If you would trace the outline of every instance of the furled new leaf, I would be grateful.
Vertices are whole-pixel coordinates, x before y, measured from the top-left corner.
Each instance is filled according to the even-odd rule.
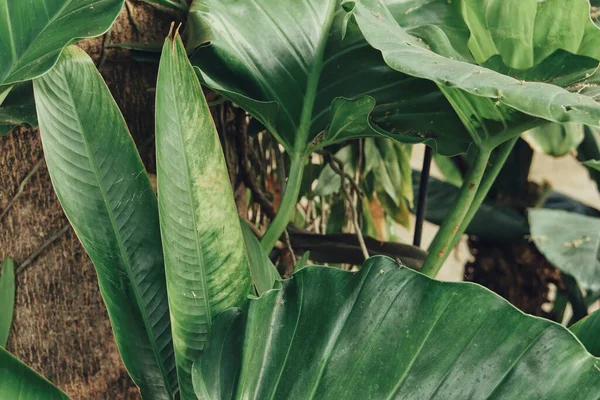
[[[243,306],[251,292],[248,258],[224,158],[216,129],[197,77],[189,61],[180,37],[177,33],[165,40],[159,69],[156,96],[156,143],[159,211],[173,339],[181,399],[195,399],[191,376],[192,364],[202,351],[207,333],[211,328],[213,316],[229,308]]]
[[[10,88],[4,100],[0,102],[0,136],[4,135],[10,132],[17,126],[21,124],[26,124],[32,126],[37,126],[37,120],[32,85],[30,82],[16,84]]]
[[[14,310],[15,286],[15,277],[14,264],[13,260],[9,258],[4,258],[0,272],[0,309],[3,311],[0,314],[0,347],[4,347],[6,345],[11,327]]]
[[[434,81],[449,99],[476,143],[488,145],[489,138],[516,125],[516,132],[509,134],[519,134],[521,124],[529,125],[527,115],[555,122],[578,122],[596,126],[600,125],[600,106],[590,97],[569,92],[561,87],[546,83],[526,81],[522,79],[550,81],[572,72],[595,67],[600,59],[596,50],[600,41],[600,32],[582,10],[590,10],[586,0],[542,2],[527,0],[526,6],[512,7],[513,1],[458,0],[449,3],[441,0],[428,1],[396,2],[389,0],[344,0],[345,7],[354,18],[368,42],[382,53],[387,64],[401,73]],[[512,77],[507,67],[496,58],[487,60],[494,53],[482,44],[484,38],[493,37],[500,55],[509,65],[522,64],[521,58],[514,55],[523,52],[506,32],[519,32],[524,29],[537,30],[534,43],[535,57],[534,69],[518,72]],[[572,57],[565,51],[550,55],[546,53],[549,48],[555,49],[552,23],[557,29],[559,48],[566,39],[580,40],[579,47],[565,45],[564,50],[577,51],[579,55]],[[584,26],[583,36],[576,37],[580,29],[565,29],[566,23],[576,21]],[[485,47],[487,52],[475,53],[475,61],[485,64],[486,68],[474,64],[465,47],[472,53]],[[491,14],[482,24],[480,12]],[[516,16],[522,11],[527,15],[522,18]],[[558,67],[564,64],[568,66],[567,71]],[[566,86],[573,82],[566,80],[561,85]],[[467,47],[464,42],[466,38],[471,39]],[[522,23],[537,24],[522,27]],[[568,5],[569,13],[562,11]],[[473,43],[474,38],[478,40],[477,47]]]
[[[385,257],[373,257],[366,262],[359,274],[323,267],[308,267],[295,274],[282,290],[269,292],[257,300],[252,300],[244,333],[243,349],[237,353],[241,373],[231,366],[233,354],[227,351],[212,359],[201,358],[197,372],[207,385],[208,399],[272,398],[369,399],[401,398],[406,399],[429,398],[472,399],[495,398],[519,399],[538,398],[561,398],[586,399],[595,397],[600,389],[599,359],[592,357],[568,330],[554,322],[525,315],[495,294],[477,285],[465,283],[444,283],[432,280]],[[208,348],[234,348],[226,335],[209,336]],[[218,370],[230,373],[229,378],[210,379],[220,362],[229,367]],[[234,331],[240,318],[225,315]],[[235,381],[235,388],[222,388],[217,384]]]
[[[5,399],[42,400],[68,400],[69,398],[66,394],[4,349],[0,346],[0,398]]]
[[[578,322],[569,328],[578,338],[590,353],[597,357],[600,357],[600,310],[598,310]]]
[[[531,235],[536,245],[540,251],[551,263],[562,271],[574,277],[583,288],[596,291],[600,289],[600,219],[562,211],[542,209],[529,210],[529,220],[531,227]]]
[[[56,194],[75,232],[95,265],[101,293],[105,302],[119,349],[127,370],[145,398],[170,399],[177,386],[161,243],[157,202],[144,168],[123,118],[106,85],[89,57],[79,48],[71,46],[64,50],[58,63],[49,73],[34,81],[34,92],[45,158]]]
[[[121,10],[124,0],[44,0],[28,1],[0,0],[0,85],[6,85],[39,77],[51,69],[58,59],[63,48],[78,39],[96,36],[108,30]]]
[[[530,130],[523,133],[522,138],[530,145],[533,150],[556,157],[561,157],[574,151],[584,139],[584,129],[581,124],[573,123],[565,124],[547,124]]]
[[[196,0],[191,7],[187,39],[190,50],[203,43],[211,43],[197,49],[192,59],[205,83],[243,107],[267,127],[290,152],[299,152],[356,137],[387,135],[406,142],[436,141],[441,151],[454,154],[467,149],[469,139],[457,117],[436,87],[430,82],[400,74],[387,66],[377,52],[370,48],[356,26],[347,24],[339,0],[269,0],[257,1],[219,0]]]
[[[240,220],[244,241],[248,256],[250,275],[258,297],[265,292],[274,288],[279,288],[282,279],[275,266],[260,245],[258,240],[245,221]]]

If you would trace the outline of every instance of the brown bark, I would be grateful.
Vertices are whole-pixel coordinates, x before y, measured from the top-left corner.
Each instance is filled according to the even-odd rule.
[[[49,246],[18,278],[14,319],[7,349],[66,391],[74,399],[137,399],[139,395],[123,366],[115,344],[105,308],[98,289],[94,268],[71,229]],[[18,266],[38,249],[40,245],[67,222],[53,191],[46,167],[42,165],[8,213],[0,222],[0,257],[11,256]],[[122,50],[106,50],[106,58],[101,71],[127,122],[137,144],[147,143],[154,131],[154,90],[158,65],[136,63]],[[4,209],[17,191],[21,181],[42,156],[42,148],[37,131],[30,129],[20,129],[0,139],[0,210]],[[125,7],[108,36],[107,43],[162,41],[168,32],[169,24],[175,17],[142,3],[132,2],[133,15],[141,30],[137,32]],[[97,61],[101,58],[104,37],[100,37],[79,43]],[[146,145],[142,157],[148,169],[154,171],[154,148]]]

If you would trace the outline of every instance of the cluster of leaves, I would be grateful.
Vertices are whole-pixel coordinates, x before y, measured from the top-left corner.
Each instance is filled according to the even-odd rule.
[[[342,159],[342,171],[358,180],[369,201],[383,204],[389,218],[404,224],[412,200],[407,144],[425,143],[446,156],[469,151],[468,169],[422,268],[424,273],[434,277],[454,243],[470,225],[521,132],[548,122],[600,126],[600,106],[594,101],[594,70],[600,60],[600,31],[591,23],[587,1],[569,1],[569,14],[561,11],[567,0],[539,3],[534,0],[462,1],[321,0],[283,1],[197,0],[190,5],[186,35],[188,52],[177,32],[168,35],[162,50],[156,94],[156,132],[158,197],[154,193],[122,116],[91,59],[75,46],[64,47],[76,38],[99,34],[110,26],[124,2],[116,0],[65,2],[40,1],[40,10],[0,0],[3,27],[0,54],[11,55],[0,63],[0,115],[12,116],[0,121],[5,132],[18,122],[39,123],[46,162],[58,197],[76,233],[94,263],[119,350],[130,375],[147,399],[243,398],[252,397],[312,398],[467,397],[592,397],[600,386],[597,351],[597,313],[572,328],[588,349],[561,325],[524,315],[496,295],[476,285],[439,283],[386,257],[374,257],[366,261],[358,274],[320,266],[304,267],[283,284],[266,254],[287,227],[301,193],[307,156],[328,146],[339,146],[335,157],[322,151],[323,158]],[[200,82],[241,106],[275,136],[290,159],[290,172],[279,212],[260,243],[237,214],[223,154]],[[11,398],[66,398],[63,393],[0,348],[0,393]],[[329,196],[346,191],[340,174],[325,168],[321,172],[315,195]],[[589,239],[576,246],[585,264],[598,240],[598,221],[584,220]],[[592,291],[598,288],[597,277],[572,268],[573,253],[567,262],[558,261]],[[29,12],[40,19],[35,32],[17,21]],[[541,211],[531,214],[533,236],[542,237],[534,220],[549,220]],[[12,110],[28,110],[32,78],[36,117]],[[565,253],[539,246],[552,261]],[[597,271],[597,251],[591,265]]]

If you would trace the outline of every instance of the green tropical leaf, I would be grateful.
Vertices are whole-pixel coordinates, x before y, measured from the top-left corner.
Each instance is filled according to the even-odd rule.
[[[244,337],[243,348],[235,354],[223,352],[210,359],[201,358],[196,372],[207,386],[208,399],[266,398],[373,399],[396,398],[450,398],[454,399],[507,398],[511,399],[550,398],[586,399],[595,397],[600,389],[599,359],[592,357],[568,330],[554,322],[525,315],[500,297],[477,285],[466,283],[444,283],[432,280],[385,257],[374,257],[366,261],[359,274],[323,267],[306,267],[284,284],[283,290],[269,292],[259,299],[251,301]],[[236,349],[231,339],[235,333],[224,337],[223,328],[209,337],[208,348]],[[231,331],[243,332],[236,325],[241,317],[229,314],[222,317],[229,320]],[[210,379],[216,365],[227,365],[219,370],[223,374],[230,373],[229,378]],[[235,381],[235,388],[218,387],[218,382]],[[240,374],[231,364],[235,356],[241,366]]]
[[[527,131],[522,134],[522,138],[530,145],[533,150],[556,157],[561,157],[574,151],[584,139],[584,132],[582,124],[572,123],[565,124],[547,124]]]
[[[600,310],[597,311],[589,315],[569,328],[582,343],[591,354],[597,357],[600,357]]]
[[[141,161],[123,118],[105,83],[89,57],[79,48],[71,46],[64,50],[58,63],[49,73],[34,81],[34,92],[45,158],[56,194],[75,232],[95,265],[102,296],[106,305],[118,346],[127,370],[140,389],[144,398],[159,399],[170,399],[177,386],[170,327],[167,294],[161,247],[157,201]]]
[[[32,126],[37,126],[37,119],[34,100],[32,84],[29,82],[17,84],[11,87],[6,96],[4,101],[0,102],[0,136],[10,133],[15,127],[21,124],[26,124]]]
[[[2,264],[2,268],[0,271],[0,307],[3,311],[0,315],[0,347],[6,346],[11,327],[14,310],[15,290],[15,277],[14,264],[13,260],[9,258],[5,258]]]
[[[248,225],[246,221],[240,220],[244,241],[248,256],[250,273],[257,295],[260,296],[265,292],[274,288],[280,288],[282,279],[275,266],[260,245],[258,240]]]
[[[206,334],[210,328],[215,315],[229,308],[243,306],[251,291],[248,261],[226,165],[216,129],[197,77],[189,61],[180,37],[176,32],[174,37],[169,37],[165,40],[159,69],[156,96],[156,144],[159,211],[173,339],[181,396],[182,400],[195,399],[191,377],[192,364],[203,349]]]
[[[597,171],[600,171],[600,160],[589,160],[582,163],[582,164],[587,167],[593,169]]]
[[[584,129],[584,139],[577,149],[577,159],[583,162],[591,162],[589,160],[600,160],[600,135],[597,130],[586,126]],[[596,165],[592,162],[591,164],[585,165],[588,170],[590,178],[595,182],[598,189],[600,192],[600,171],[593,167]]]
[[[483,37],[487,34],[500,37],[498,21],[502,19],[504,32],[520,31],[517,25],[523,21],[506,13],[507,8],[497,1],[487,2],[485,7],[478,1],[462,0],[443,5],[441,0],[428,2],[423,0],[410,2],[417,11],[415,16],[407,18],[400,14],[395,2],[387,0],[344,0],[344,4],[357,23],[368,42],[382,53],[387,64],[402,73],[435,82],[450,100],[477,144],[496,145],[491,136],[504,131],[509,131],[510,135],[520,134],[520,124],[528,125],[529,118],[522,114],[560,123],[577,122],[595,126],[600,125],[600,106],[591,98],[581,94],[571,93],[561,87],[545,83],[524,81],[525,77],[540,80],[540,70],[556,74],[543,77],[548,80],[559,78],[565,71],[550,68],[566,58],[573,64],[577,64],[563,53],[547,59],[534,71],[527,71],[517,79],[493,70],[508,71],[497,63],[486,63],[491,69],[472,64],[465,54],[454,46],[465,38],[463,26],[453,30],[445,25],[448,20],[461,18],[475,10],[492,10],[501,12],[488,20],[494,26],[482,26],[474,16],[467,32],[473,37]],[[587,31],[581,45],[588,49],[591,43],[600,44],[600,30],[592,26],[593,31]],[[553,11],[541,5],[547,18],[559,18],[562,14],[562,7],[554,7]],[[503,52],[511,50],[511,41],[509,37],[497,46]],[[578,10],[588,2],[579,0],[568,4],[575,4]],[[589,69],[598,64],[595,59],[583,64]],[[435,10],[442,9],[441,16],[430,17],[435,5]],[[549,42],[543,45],[544,50],[553,46]],[[561,5],[566,7],[567,1],[557,0]],[[516,132],[510,132],[510,126],[516,126]],[[508,57],[508,62],[521,59]],[[584,52],[587,57],[596,51]],[[425,20],[432,24],[426,27]],[[581,13],[577,11],[576,16],[581,17]],[[573,82],[563,82],[565,86]]]
[[[43,377],[31,369],[0,346],[0,396],[4,399],[43,400],[69,400],[68,396]]]
[[[208,46],[199,47],[192,57],[193,64],[198,67],[203,82],[246,109],[274,134],[289,152],[299,152],[361,136],[379,137],[384,135],[411,143],[436,140],[441,151],[452,154],[465,151],[470,140],[458,118],[433,83],[400,74],[385,65],[379,54],[368,46],[357,27],[347,24],[339,0],[269,0],[244,2],[236,0],[195,0],[190,10],[187,38],[190,51],[201,44],[211,42]]]
[[[6,85],[39,77],[52,68],[57,61],[63,48],[79,39],[97,36],[108,30],[121,10],[124,0],[47,0],[25,1],[0,0],[0,85]]]
[[[573,276],[583,288],[595,291],[600,290],[600,219],[563,211],[543,209],[531,209],[529,213],[529,220],[531,227],[531,236],[540,252],[555,266],[565,273]]]

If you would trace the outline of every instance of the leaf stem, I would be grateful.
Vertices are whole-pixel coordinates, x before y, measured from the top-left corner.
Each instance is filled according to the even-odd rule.
[[[291,158],[290,173],[278,212],[261,240],[261,246],[265,252],[269,253],[286,228],[288,224],[292,214],[295,209],[302,182],[304,167],[304,162],[305,158],[304,153],[292,153]]]
[[[413,242],[414,246],[420,247],[421,245],[422,234],[425,214],[428,185],[429,180],[431,163],[433,151],[431,147],[425,145],[425,151],[419,186],[418,200],[416,212],[416,218]]]
[[[488,163],[491,152],[487,147],[480,147],[478,152],[461,188],[454,206],[451,211],[446,217],[438,232],[428,250],[429,253],[423,265],[421,272],[431,277],[435,277],[450,253],[452,243],[468,213],[477,193]]]

